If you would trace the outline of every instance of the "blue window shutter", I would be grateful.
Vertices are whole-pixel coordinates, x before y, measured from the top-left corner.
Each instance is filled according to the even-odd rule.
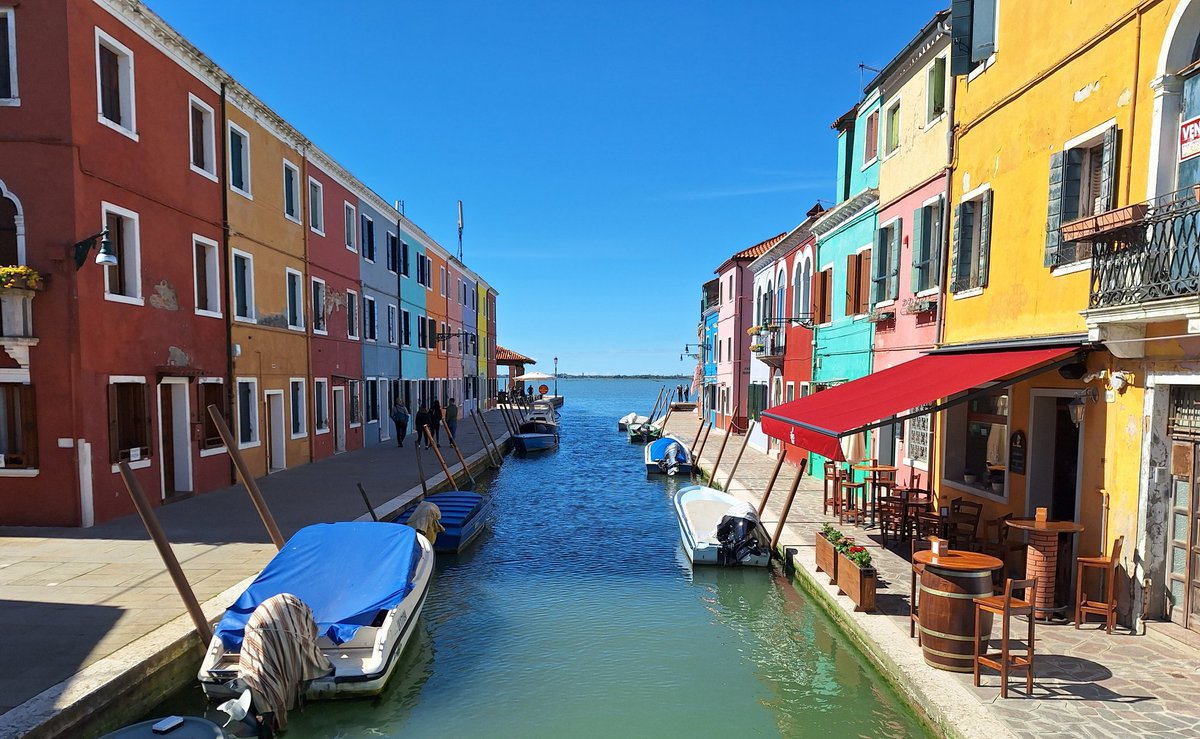
[[[990,231],[993,203],[993,191],[989,189],[982,198],[979,218],[980,224],[978,286],[983,287],[987,286],[990,252]]]
[[[927,226],[924,216],[925,207],[917,207],[913,213],[913,230],[911,254],[911,291],[915,293],[925,288],[923,276],[929,273],[930,264],[929,253],[929,241],[925,233]]]
[[[899,292],[899,266],[902,236],[902,219],[897,219],[890,230],[891,240],[887,269],[887,282],[888,286],[886,298],[894,300],[898,298]]]
[[[1065,152],[1060,151],[1051,155],[1050,166],[1048,197],[1048,210],[1044,259],[1044,266],[1051,267],[1057,263],[1057,253],[1061,245],[1061,233],[1060,228],[1062,221],[1063,199],[1063,180],[1065,160]]]
[[[995,51],[996,23],[996,0],[974,0],[971,28],[971,61],[975,63],[986,61]]]
[[[1101,178],[1099,196],[1099,207],[1097,213],[1113,210],[1116,206],[1115,198],[1116,182],[1116,166],[1118,159],[1119,135],[1119,129],[1114,125],[1107,130],[1104,135],[1101,162]]]
[[[971,41],[972,15],[974,0],[953,0],[951,6],[951,64],[950,71],[952,76],[967,75],[971,70]]]

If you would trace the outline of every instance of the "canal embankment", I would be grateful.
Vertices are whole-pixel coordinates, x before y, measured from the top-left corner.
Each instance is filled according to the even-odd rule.
[[[1133,734],[1200,735],[1200,707],[1189,696],[1200,683],[1197,652],[1158,635],[1136,636],[1123,629],[1109,636],[1092,624],[1078,631],[1069,624],[1037,625],[1034,697],[999,698],[999,676],[985,669],[981,687],[974,688],[972,675],[942,671],[926,665],[916,639],[909,636],[909,598],[911,565],[899,552],[881,546],[878,529],[843,525],[823,512],[823,483],[818,477],[804,477],[777,547],[795,581],[854,639],[935,731],[947,737],[979,738],[1028,737],[1128,736]],[[815,567],[815,532],[829,522],[868,548],[878,574],[877,611],[861,612]],[[757,506],[774,468],[776,459],[750,446],[743,455],[727,491]],[[725,434],[713,428],[705,445],[700,465],[705,477],[724,489],[743,437],[730,438],[717,470],[713,469]],[[775,531],[796,467],[784,465],[762,517],[768,531]],[[700,421],[692,414],[671,417],[668,431],[691,445]]]
[[[137,718],[168,695],[194,680],[203,647],[165,568],[136,515],[88,529],[0,528],[0,627],[11,637],[0,655],[0,738],[89,736]],[[270,475],[257,481],[284,537],[311,523],[371,519],[357,486],[360,482],[377,515],[383,518],[403,508],[423,491],[411,440],[404,448],[388,445],[375,446]],[[242,486],[233,487],[160,507],[156,512],[207,618],[214,622],[276,551]],[[473,424],[460,423],[458,441],[468,469],[478,477],[493,464]],[[432,451],[424,451],[423,464],[429,492],[452,488]],[[498,411],[486,414],[489,431],[506,452],[510,435]],[[467,481],[463,466],[444,441],[445,462],[461,487]]]

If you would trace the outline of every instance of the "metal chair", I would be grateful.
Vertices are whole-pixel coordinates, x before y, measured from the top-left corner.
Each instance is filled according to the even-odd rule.
[[[1012,670],[1025,670],[1027,696],[1032,694],[1034,671],[1033,664],[1034,660],[1035,622],[1033,615],[1033,605],[1036,600],[1037,582],[1036,578],[1024,580],[1008,579],[1003,594],[975,599],[974,686],[980,687],[980,667],[986,666],[999,671],[1001,678],[1001,697],[1007,699],[1008,677]],[[999,652],[987,652],[986,643],[990,641],[990,633],[985,637],[981,633],[981,616],[986,612],[1002,618],[1001,637],[1001,648]],[[1010,617],[1026,615],[1028,623],[1026,650],[1024,654],[1012,654],[1010,647]],[[1019,599],[1014,596],[1014,591],[1024,591],[1024,598]]]
[[[1087,614],[1104,615],[1107,634],[1111,634],[1116,622],[1116,567],[1119,562],[1124,538],[1123,534],[1115,540],[1111,555],[1107,557],[1080,557],[1077,561],[1077,583],[1075,621],[1075,629],[1079,628]],[[1089,568],[1102,571],[1102,586],[1103,600],[1091,600],[1083,589],[1084,574]]]

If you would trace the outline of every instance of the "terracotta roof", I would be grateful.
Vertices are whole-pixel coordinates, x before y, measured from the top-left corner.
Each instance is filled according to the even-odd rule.
[[[496,362],[503,363],[536,364],[536,360],[500,346],[496,346]]]
[[[786,231],[777,235],[733,255],[732,259],[753,259],[759,257],[788,235]]]

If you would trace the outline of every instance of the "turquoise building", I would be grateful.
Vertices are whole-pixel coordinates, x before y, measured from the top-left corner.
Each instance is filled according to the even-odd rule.
[[[700,348],[700,354],[703,370],[703,384],[697,399],[700,404],[702,414],[706,414],[709,422],[716,424],[717,360],[716,349],[719,313],[718,279],[713,279],[704,285],[701,306],[701,330],[702,344]]]

